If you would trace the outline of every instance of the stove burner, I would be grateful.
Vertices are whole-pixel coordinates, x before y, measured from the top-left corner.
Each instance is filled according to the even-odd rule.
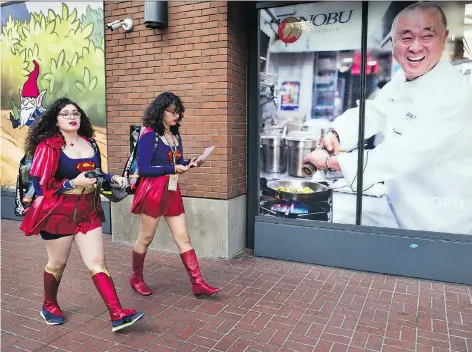
[[[292,203],[291,206],[288,202],[284,201],[281,201],[280,203],[272,205],[270,209],[275,212],[278,212],[288,214],[294,214],[298,215],[303,214],[308,214],[308,208],[303,206],[300,204]]]

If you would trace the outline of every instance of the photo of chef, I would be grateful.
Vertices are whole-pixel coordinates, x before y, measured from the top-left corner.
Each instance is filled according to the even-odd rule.
[[[282,38],[273,39],[270,34],[265,64],[260,80],[271,79],[277,92],[277,83],[286,77],[277,77],[290,69],[286,62],[311,62],[311,67],[301,66],[296,69],[306,73],[312,69],[310,87],[300,80],[300,111],[309,94],[312,107],[288,118],[278,112],[274,118],[281,133],[261,130],[261,215],[318,220],[349,224],[355,224],[356,194],[361,191],[363,204],[362,225],[465,234],[472,234],[472,118],[471,41],[472,4],[462,2],[369,2],[366,109],[365,114],[364,166],[358,171],[358,138],[360,86],[360,43],[350,38],[351,47],[338,37],[339,51],[329,48],[316,48],[313,40],[302,43],[292,53],[289,46],[298,42],[282,44]],[[305,15],[298,14],[296,5],[271,9],[272,16],[261,13],[261,25],[279,20],[283,24],[283,15],[303,19],[301,39],[310,25],[315,26],[315,31],[307,31],[317,36],[323,22],[334,32],[342,30],[343,20],[354,21],[360,34],[360,8],[348,9],[354,3],[347,3],[336,12],[335,3],[318,2],[304,5]],[[268,169],[277,160],[279,166],[284,166],[282,153],[286,153],[286,173]],[[363,171],[363,190],[357,190],[358,173]],[[318,216],[303,216],[316,210]],[[285,26],[297,24],[292,20],[285,22]],[[293,55],[281,59],[276,55]],[[274,200],[267,196],[273,190]],[[327,20],[336,17],[337,23]],[[279,123],[285,117],[287,122]]]

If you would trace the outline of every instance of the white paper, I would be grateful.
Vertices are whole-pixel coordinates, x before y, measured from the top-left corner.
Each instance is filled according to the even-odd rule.
[[[198,157],[195,162],[202,161],[204,161],[212,152],[215,148],[215,146],[211,146],[211,147],[206,148],[203,153],[203,154]]]

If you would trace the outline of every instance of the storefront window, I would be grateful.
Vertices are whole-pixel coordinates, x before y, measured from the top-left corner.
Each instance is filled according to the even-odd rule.
[[[314,2],[259,10],[260,22],[260,155],[260,215],[305,220],[318,220],[346,224],[356,224],[356,198],[362,197],[362,225],[415,230],[472,234],[472,114],[471,74],[472,4],[463,2],[435,2],[407,8],[417,2],[368,2],[368,31],[366,65],[364,164],[362,168],[358,169],[359,100],[361,96],[361,50],[362,2]],[[330,132],[341,144],[333,151],[323,151],[328,145],[322,136],[333,127],[336,133]],[[357,177],[363,172],[363,191],[357,194]],[[328,162],[332,170],[325,170],[324,161]]]
[[[338,171],[317,171],[312,164],[305,162],[304,158],[316,149],[323,130],[328,128],[333,120],[348,109],[354,106],[360,89],[350,89],[355,79],[349,68],[361,46],[361,2],[316,2],[264,9],[260,10],[260,39],[259,43],[260,65],[260,145],[261,151],[260,190],[260,214],[268,216],[355,224],[356,204],[356,193],[342,186]],[[333,186],[344,188],[344,192],[333,192]]]

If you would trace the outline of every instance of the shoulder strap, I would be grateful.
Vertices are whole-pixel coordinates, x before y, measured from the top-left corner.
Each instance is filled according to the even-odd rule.
[[[146,127],[145,126],[141,126],[140,129],[139,137],[138,138],[138,142],[139,140],[139,139],[142,135],[143,134]]]
[[[27,156],[26,153],[20,161],[18,173],[16,186],[15,193],[15,206],[14,211],[16,216],[24,216],[25,207],[23,203],[24,194],[24,190],[26,187],[25,177],[26,178],[28,172],[26,162]],[[34,194],[33,197],[34,199]]]
[[[17,175],[17,180],[15,194],[15,207],[14,211],[16,216],[23,216],[24,214],[25,209],[22,202],[23,196],[24,191],[23,190],[24,185],[21,179],[21,175]]]
[[[138,144],[140,139],[143,134],[146,127],[142,125],[139,128],[139,129],[139,133],[136,139],[133,138],[133,140],[130,155],[125,165],[124,172],[123,170],[122,176],[127,177],[129,177],[130,172],[132,172],[131,168],[136,168],[136,164],[138,156]],[[135,129],[133,133],[138,130],[138,129]],[[155,144],[155,146],[157,142],[156,140]]]
[[[154,149],[156,148],[159,142],[159,136],[157,132],[155,131],[154,130],[155,138]],[[142,126],[141,126],[140,130],[140,134],[139,137],[141,137],[144,132],[144,130],[148,127]],[[139,140],[139,138],[137,139]]]
[[[95,153],[98,153],[99,151],[98,145],[97,144],[94,138],[89,138],[89,139],[91,143]]]
[[[23,168],[22,170],[22,165],[24,165],[24,160],[25,162],[26,155],[21,159],[20,163],[15,192],[15,207],[14,211],[16,216],[23,216],[25,208],[24,209],[23,201],[24,187],[25,187],[22,176]]]
[[[154,150],[155,150],[158,144],[159,140],[159,136],[157,132],[155,130],[154,134],[155,132],[155,139]]]

